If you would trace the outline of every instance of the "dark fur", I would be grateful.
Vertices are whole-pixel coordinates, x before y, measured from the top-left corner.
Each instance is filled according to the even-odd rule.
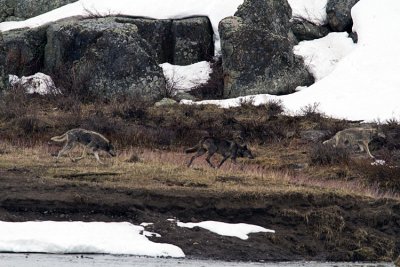
[[[190,160],[188,164],[189,168],[195,158],[199,157],[208,152],[206,160],[211,167],[214,168],[216,167],[211,163],[210,159],[215,153],[220,154],[224,157],[219,164],[217,168],[220,168],[225,161],[229,158],[231,158],[232,162],[236,163],[236,157],[246,157],[252,159],[254,158],[251,152],[246,145],[242,146],[237,143],[233,141],[226,140],[209,137],[203,137],[196,146],[185,150],[186,153],[191,153],[198,152]]]

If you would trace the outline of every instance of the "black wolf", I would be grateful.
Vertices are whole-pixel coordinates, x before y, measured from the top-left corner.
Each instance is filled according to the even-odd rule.
[[[198,152],[190,160],[187,166],[190,167],[194,159],[201,156],[207,152],[208,154],[206,160],[211,167],[214,168],[216,167],[210,162],[210,158],[216,153],[222,155],[223,157],[222,161],[219,164],[217,168],[220,168],[225,161],[229,158],[231,158],[232,162],[236,163],[236,157],[246,157],[252,159],[254,158],[251,152],[246,145],[242,146],[237,143],[233,141],[226,140],[209,137],[203,137],[195,147],[185,150],[186,153],[191,153]]]
[[[99,163],[102,163],[97,152],[104,151],[113,157],[117,156],[114,150],[114,147],[109,140],[102,135],[96,132],[87,130],[80,128],[75,128],[77,129],[72,129],[60,136],[51,137],[51,141],[60,142],[66,141],[65,145],[59,152],[57,158],[57,162],[61,155],[70,151],[79,144],[84,145],[84,150],[81,157],[75,158],[70,157],[73,162],[83,159],[86,155],[86,149],[89,149],[94,155],[96,159]]]

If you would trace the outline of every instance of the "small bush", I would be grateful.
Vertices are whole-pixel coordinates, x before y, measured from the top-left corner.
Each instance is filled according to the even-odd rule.
[[[311,149],[310,154],[309,152],[310,163],[313,165],[320,165],[343,164],[348,164],[350,159],[350,154],[348,150],[349,149],[336,147],[336,148],[327,145],[321,144],[315,144]]]
[[[314,122],[319,122],[324,118],[323,114],[319,111],[319,103],[313,103],[315,104],[310,104],[305,106],[300,109],[301,115],[302,116],[306,118],[304,119]]]
[[[390,190],[397,192],[400,190],[400,166],[377,165],[373,165],[369,162],[355,162],[354,166],[355,170],[359,173],[359,175],[369,183],[378,185],[380,189]]]
[[[267,109],[267,115],[270,117],[275,117],[278,115],[282,114],[284,110],[284,108],[281,100],[269,100],[265,105]]]

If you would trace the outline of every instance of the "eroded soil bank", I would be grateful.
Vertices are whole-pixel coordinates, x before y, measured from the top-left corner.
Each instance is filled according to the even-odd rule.
[[[189,258],[213,259],[217,260],[264,261],[324,260],[335,261],[391,261],[400,254],[400,203],[394,200],[363,198],[322,192],[318,194],[283,192],[259,196],[239,196],[232,193],[213,193],[201,188],[189,187],[172,187],[166,190],[118,189],[92,185],[81,185],[46,181],[22,169],[0,169],[0,220],[11,221],[44,220],[66,221],[70,220],[91,221],[126,221],[138,224],[145,222],[154,222],[146,229],[161,234],[161,238],[151,238],[156,242],[167,242],[181,247]],[[237,238],[220,236],[202,229],[189,229],[177,227],[175,223],[166,220],[170,218],[175,218],[184,222],[192,221],[215,220],[234,223],[250,223],[276,230],[276,234],[264,233],[252,234],[248,240],[242,240]]]

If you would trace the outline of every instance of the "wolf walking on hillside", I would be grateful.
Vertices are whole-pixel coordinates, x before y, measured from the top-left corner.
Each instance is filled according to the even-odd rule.
[[[57,156],[57,161],[62,155],[71,151],[75,147],[79,144],[83,145],[84,149],[82,155],[77,158],[73,158],[69,155],[70,159],[74,162],[82,159],[86,156],[86,152],[87,148],[91,153],[93,153],[98,163],[104,164],[100,159],[98,152],[103,151],[114,157],[116,156],[114,149],[114,147],[108,139],[99,133],[92,131],[87,130],[80,128],[75,128],[77,129],[72,129],[60,136],[56,136],[51,138],[52,141],[59,142],[66,142],[63,148],[59,152]]]
[[[208,152],[206,159],[208,163],[212,168],[216,168],[210,161],[211,158],[215,153],[220,154],[224,157],[217,167],[220,168],[225,161],[229,158],[231,158],[232,162],[236,163],[236,157],[246,157],[252,159],[254,158],[251,152],[246,145],[242,146],[237,143],[233,141],[226,140],[209,137],[203,137],[196,146],[185,150],[186,153],[192,153],[197,152],[190,160],[187,166],[190,167],[194,159],[203,155]]]
[[[368,145],[372,140],[373,138],[378,137],[386,138],[384,134],[380,132],[375,128],[368,128],[357,127],[345,129],[336,133],[332,138],[323,142],[324,145],[330,145],[334,147],[344,147],[348,146],[352,147],[358,145],[362,153],[364,150],[371,158],[375,158],[370,152]]]

